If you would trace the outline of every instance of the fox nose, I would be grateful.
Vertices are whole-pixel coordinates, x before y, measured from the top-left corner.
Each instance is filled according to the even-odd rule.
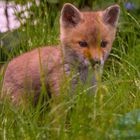
[[[95,63],[99,64],[97,63],[100,63],[100,61],[98,57],[93,57],[93,61],[94,59]]]
[[[104,58],[102,56],[100,59],[96,59],[98,58],[94,59],[96,65],[97,64],[104,65]]]
[[[104,64],[104,59],[102,54],[100,53],[95,53],[92,55],[92,59],[93,59],[95,64],[105,65]]]
[[[96,64],[100,64],[100,62],[97,58],[96,60],[94,59],[90,59],[90,62],[93,68]]]
[[[90,59],[90,62],[92,66],[93,66],[97,65],[95,64],[104,65],[104,61],[102,57],[100,58],[96,57],[92,57],[94,58]]]

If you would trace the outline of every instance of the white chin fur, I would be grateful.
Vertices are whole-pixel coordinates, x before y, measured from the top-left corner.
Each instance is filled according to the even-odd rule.
[[[104,61],[102,57],[101,59],[101,65],[103,66],[104,65]]]

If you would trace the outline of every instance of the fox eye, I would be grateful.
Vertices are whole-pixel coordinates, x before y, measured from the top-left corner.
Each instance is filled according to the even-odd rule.
[[[81,48],[82,47],[87,47],[88,45],[89,44],[85,41],[80,41],[78,42]]]
[[[101,42],[100,46],[103,48],[105,48],[107,46],[108,42],[106,41],[101,40]]]

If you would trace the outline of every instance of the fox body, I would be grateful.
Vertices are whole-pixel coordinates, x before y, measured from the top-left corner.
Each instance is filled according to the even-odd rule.
[[[61,37],[60,35],[61,45],[59,46],[42,47],[33,50],[29,52],[25,53],[10,61],[6,69],[3,82],[2,95],[4,98],[7,94],[11,95],[13,102],[18,103],[21,97],[24,93],[26,91],[30,92],[30,90],[34,90],[34,100],[37,101],[41,89],[42,83],[42,79],[49,95],[55,94],[55,95],[59,94],[60,90],[60,85],[65,74],[68,76],[72,69],[76,72],[79,72],[79,76],[82,82],[85,83],[87,78],[89,65],[90,65],[94,68],[97,62],[102,66],[107,58],[112,47],[112,44],[115,38],[116,30],[116,26],[117,26],[120,9],[118,5],[114,5],[109,7],[102,11],[90,12],[80,12],[74,5],[67,3],[63,6],[61,13],[60,22],[60,29]],[[74,79],[72,85],[77,84]],[[94,82],[96,79],[94,76]]]

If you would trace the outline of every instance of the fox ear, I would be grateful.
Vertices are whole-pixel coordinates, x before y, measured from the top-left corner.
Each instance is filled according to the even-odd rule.
[[[76,26],[81,20],[81,14],[79,10],[74,6],[71,4],[68,3],[64,4],[64,5],[61,11],[61,23],[63,26],[72,27]]]
[[[111,6],[104,10],[103,15],[103,19],[106,24],[111,24],[109,25],[116,26],[117,25],[120,12],[120,8],[119,5],[116,4],[116,5]]]

